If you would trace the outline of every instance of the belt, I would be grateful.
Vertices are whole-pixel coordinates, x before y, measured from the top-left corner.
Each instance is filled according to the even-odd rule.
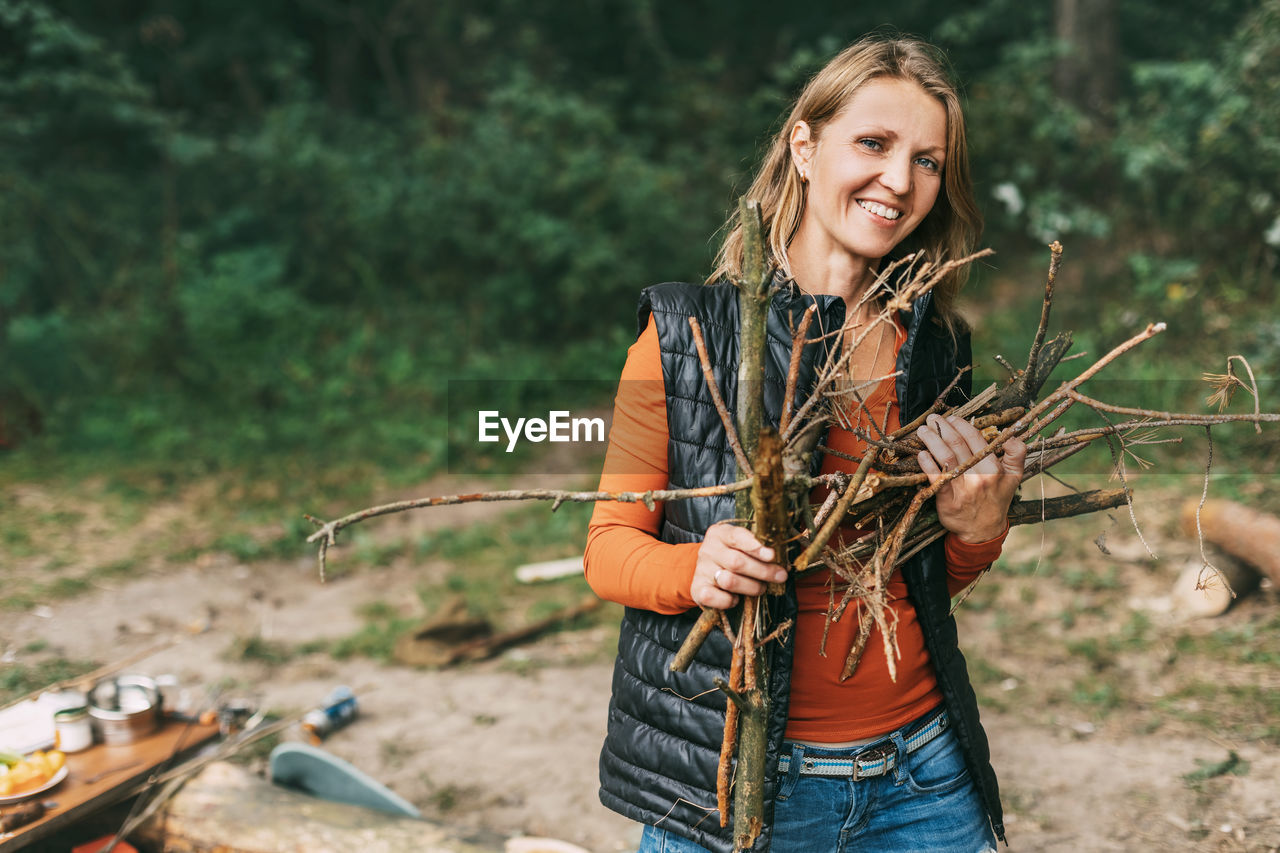
[[[800,758],[799,774],[804,775],[847,778],[855,781],[860,779],[884,775],[894,769],[898,762],[898,751],[893,742],[888,741],[847,757],[814,756],[805,755]],[[904,739],[907,753],[913,753],[944,732],[949,726],[949,719],[945,709]],[[791,770],[792,755],[785,754],[779,757],[778,769],[783,775]]]

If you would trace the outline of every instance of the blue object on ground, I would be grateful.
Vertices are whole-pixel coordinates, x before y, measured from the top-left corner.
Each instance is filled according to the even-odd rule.
[[[275,747],[270,754],[270,774],[273,783],[326,800],[350,804],[413,818],[420,818],[421,814],[416,807],[349,763],[323,750],[304,743],[286,742]]]

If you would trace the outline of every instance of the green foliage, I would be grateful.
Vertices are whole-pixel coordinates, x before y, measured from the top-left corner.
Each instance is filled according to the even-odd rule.
[[[1275,108],[1280,67],[1280,4],[1267,0],[1259,3],[1223,2],[1193,12],[1178,4],[1160,9],[1161,34],[1196,30],[1201,39],[1151,39],[1153,6],[1118,3],[1122,61],[1116,101],[1091,114],[1064,100],[1053,87],[1053,72],[1065,49],[1053,40],[1050,30],[1005,44],[997,63],[973,76],[969,116],[978,174],[992,200],[988,223],[1007,243],[1018,230],[1040,243],[1061,238],[1067,245],[1071,264],[1085,264],[1089,298],[1059,300],[1059,320],[1065,327],[1094,329],[1107,347],[1151,320],[1167,320],[1178,335],[1179,357],[1190,360],[1221,351],[1218,334],[1230,327],[1261,374],[1272,373],[1280,361],[1270,316],[1275,297],[1266,284],[1276,272],[1280,233],[1280,198],[1269,188],[1280,185],[1280,116]]]
[[[636,291],[657,280],[702,278],[714,251],[714,235],[777,116],[807,75],[851,39],[884,23],[882,11],[831,2],[801,16],[770,3],[715,3],[696,13],[677,4],[447,2],[406,6],[380,0],[339,15],[326,5],[274,6],[231,0],[216,17],[189,0],[150,13],[86,2],[0,1],[0,272],[0,442],[108,460],[150,461],[209,472],[300,446],[422,474],[442,464],[449,379],[614,379],[631,332]],[[992,245],[1017,255],[1028,237],[1109,244],[1089,282],[1111,311],[1081,299],[1104,343],[1149,315],[1187,320],[1189,331],[1219,331],[1243,305],[1265,309],[1280,236],[1280,115],[1274,108],[1280,58],[1277,0],[1118,5],[1122,84],[1106,115],[1090,115],[1060,99],[1051,82],[1061,55],[1048,6],[991,0],[959,10],[925,0],[895,6],[890,22],[946,46],[967,86],[970,137]],[[1280,337],[1261,319],[1234,326],[1261,372],[1280,368]]]
[[[51,271],[32,262],[6,291],[15,311],[2,342],[8,376],[0,385],[10,431],[38,419],[54,446],[176,458],[196,454],[221,459],[308,443],[356,443],[383,460],[439,457],[445,377],[518,377],[517,363],[537,375],[614,376],[636,289],[661,276],[647,269],[654,257],[670,261],[682,277],[696,277],[707,261],[702,237],[689,239],[689,209],[714,210],[675,166],[648,159],[606,109],[517,71],[473,107],[444,117],[373,121],[335,113],[311,98],[277,103],[218,138],[169,117],[157,149],[151,123],[119,130],[150,143],[149,199],[120,183],[75,178],[89,209],[119,199],[100,241],[135,245],[129,258],[85,248],[95,265],[58,277],[82,283],[65,295],[47,285]],[[12,204],[8,213],[42,242],[81,230],[58,222],[48,227],[26,207]],[[85,35],[78,44],[112,69],[125,58]],[[579,342],[531,361],[525,354],[550,340]],[[131,180],[142,164],[114,163],[108,177]],[[109,94],[136,99],[137,87],[121,84]],[[694,225],[702,236],[714,226],[714,213]],[[157,194],[167,207],[163,221],[156,221]],[[139,237],[159,231],[160,241],[139,245]]]

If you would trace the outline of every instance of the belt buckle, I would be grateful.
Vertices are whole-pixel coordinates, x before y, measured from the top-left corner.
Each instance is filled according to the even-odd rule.
[[[883,775],[889,771],[892,767],[891,759],[896,755],[896,747],[891,741],[855,755],[852,760],[852,780],[857,781],[861,779]],[[863,762],[882,762],[876,772],[866,773],[861,772]]]

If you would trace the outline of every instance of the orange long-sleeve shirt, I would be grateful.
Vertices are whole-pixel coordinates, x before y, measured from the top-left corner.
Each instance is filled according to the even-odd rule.
[[[859,624],[854,604],[827,632],[825,655],[821,648],[833,584],[829,573],[817,570],[796,581],[798,607],[787,738],[832,744],[877,736],[906,724],[940,703],[942,697],[902,575],[896,571],[889,583],[890,608],[897,621],[897,682],[890,680],[881,631],[874,627],[861,662],[852,677],[843,683],[838,679]],[[599,596],[625,605],[673,615],[695,607],[690,590],[699,544],[666,544],[657,539],[662,519],[662,504],[651,510],[639,503],[597,502],[590,524],[585,557],[586,578]],[[655,324],[651,321],[629,351],[620,382],[600,489],[608,491],[643,491],[668,487],[666,400]],[[1004,537],[973,545],[948,534],[945,549],[950,591],[955,595],[999,556]],[[877,423],[898,427],[898,407],[892,378],[881,383],[865,401]],[[864,443],[848,430],[833,426],[826,444],[850,455],[860,456]],[[829,454],[824,457],[823,473],[852,469],[852,464]],[[820,486],[811,497],[816,501],[825,496]],[[894,348],[904,340],[900,329]],[[838,601],[842,586],[834,586]]]

